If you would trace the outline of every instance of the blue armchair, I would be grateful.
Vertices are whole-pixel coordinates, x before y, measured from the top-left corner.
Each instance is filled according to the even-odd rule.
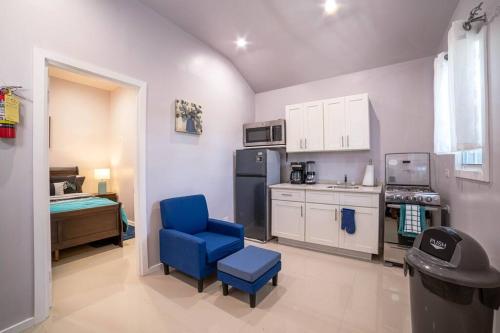
[[[161,215],[163,227],[160,231],[160,259],[164,266],[164,273],[169,275],[169,265],[197,279],[199,292],[203,292],[203,279],[216,271],[217,261],[233,253],[238,251],[244,247],[244,230],[242,225],[217,220],[209,218],[207,204],[204,195],[189,196],[167,199],[160,202]]]

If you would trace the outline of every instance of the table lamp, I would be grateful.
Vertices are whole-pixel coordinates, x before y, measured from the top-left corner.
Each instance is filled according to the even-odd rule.
[[[108,168],[102,168],[98,169],[94,169],[94,179],[99,180],[98,187],[98,193],[101,194],[107,193],[107,185],[106,180],[110,180],[110,169]]]

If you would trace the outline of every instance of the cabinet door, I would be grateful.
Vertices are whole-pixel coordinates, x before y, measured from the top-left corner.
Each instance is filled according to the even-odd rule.
[[[346,139],[347,149],[352,150],[357,150],[370,149],[370,123],[368,94],[357,95],[349,96],[345,98],[346,102],[345,112],[346,118]]]
[[[286,148],[287,152],[298,152],[303,150],[304,144],[304,130],[303,132],[304,124],[304,113],[302,104],[298,104],[296,105],[292,105],[286,106]]]
[[[324,150],[323,123],[323,102],[313,102],[304,104],[304,151],[320,151]]]
[[[324,101],[324,142],[325,150],[342,150],[346,144],[345,131],[345,98],[339,98],[331,99]]]
[[[340,206],[340,209],[347,208],[355,210],[355,221],[356,229],[354,234],[349,234],[344,230],[340,230],[339,247],[350,250],[353,250],[367,253],[378,254],[379,226],[378,208],[355,207],[351,206]]]
[[[338,247],[339,241],[339,236],[340,225],[339,221],[340,217],[339,205],[328,205],[324,204],[306,203],[306,214],[305,239],[307,242],[329,246]]]
[[[304,241],[304,203],[296,202],[273,200],[272,203],[272,235],[289,239],[301,241]]]

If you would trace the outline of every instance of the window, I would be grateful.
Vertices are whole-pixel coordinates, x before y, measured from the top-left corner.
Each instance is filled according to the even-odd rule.
[[[444,54],[439,54],[435,61],[434,89],[435,93],[435,127],[434,138],[435,153],[450,153],[455,154],[455,173],[457,177],[489,182],[489,151],[487,105],[486,36],[486,26],[476,27],[470,31],[465,31],[462,27],[463,21],[454,21],[448,35],[448,61]]]

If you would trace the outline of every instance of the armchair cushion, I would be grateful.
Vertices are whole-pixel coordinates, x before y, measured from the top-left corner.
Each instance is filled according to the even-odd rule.
[[[235,252],[238,251],[244,247],[243,239],[235,237],[229,236],[223,234],[211,232],[202,232],[193,235],[193,236],[203,240],[206,242],[206,248],[207,262],[210,264]]]
[[[194,195],[192,196],[187,196],[162,200],[160,203],[161,214],[163,227],[167,229],[172,229],[189,234],[194,234],[207,230],[208,214],[208,210],[206,201],[204,195]]]
[[[244,238],[244,229],[242,225],[214,219],[209,218],[207,226],[208,231],[223,234],[229,236],[236,237],[242,239]]]

